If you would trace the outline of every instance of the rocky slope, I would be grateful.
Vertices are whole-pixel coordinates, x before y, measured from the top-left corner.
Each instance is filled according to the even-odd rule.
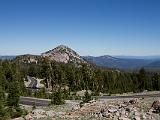
[[[39,108],[31,111],[28,115],[23,118],[14,120],[160,120],[160,105],[159,98],[147,98],[145,99],[115,99],[113,100],[109,99],[93,100],[88,103],[86,103],[81,107],[79,106],[79,102],[77,101],[71,101],[67,100],[65,105],[55,106],[51,106],[47,108]]]
[[[56,62],[71,63],[87,63],[83,60],[84,59],[79,56],[81,55],[78,55],[75,51],[68,47],[63,45],[61,45],[57,47],[44,53],[42,53],[42,56],[45,57],[49,58],[51,60],[55,60]]]
[[[42,57],[37,55],[33,55],[27,54],[25,55],[21,55],[16,57],[15,60],[16,61],[20,62],[21,63],[27,63],[25,64],[30,63],[38,63],[38,62]]]
[[[43,58],[47,58],[52,61],[60,62],[65,63],[74,63],[78,64],[87,63],[84,59],[73,50],[70,48],[66,46],[62,45],[59,46],[53,49],[43,53],[40,55],[32,55],[28,54],[19,56],[16,57],[15,60],[23,63],[39,63],[37,62]]]

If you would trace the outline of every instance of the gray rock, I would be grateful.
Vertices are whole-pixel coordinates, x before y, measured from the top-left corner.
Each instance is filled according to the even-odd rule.
[[[131,109],[130,108],[126,108],[125,111],[127,112],[131,112]]]
[[[119,110],[120,114],[121,117],[125,117],[126,113],[124,108],[123,108]]]
[[[107,112],[108,111],[102,113],[102,115],[103,117],[110,118],[112,117],[112,114]]]
[[[108,112],[103,112],[102,115],[104,117],[108,117],[109,112],[108,114]]]

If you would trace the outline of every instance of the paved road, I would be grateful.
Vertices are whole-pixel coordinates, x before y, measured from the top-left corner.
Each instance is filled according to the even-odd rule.
[[[27,97],[20,97],[20,104],[29,105],[44,106],[48,106],[51,102],[51,100],[49,99],[42,99]],[[104,96],[98,98],[100,99],[119,99],[134,98],[145,98],[156,97],[160,97],[160,94],[154,94],[150,95],[139,95],[125,96]]]
[[[20,97],[20,104],[26,105],[30,105],[43,106],[48,106],[51,102],[51,100],[49,99],[42,99],[27,97]]]
[[[31,82],[28,86],[28,88],[37,88],[37,80],[35,78],[28,76],[27,75],[27,80],[28,78]]]
[[[143,98],[156,97],[160,97],[160,94],[147,94],[149,95],[145,94],[147,95],[137,95],[123,96],[103,96],[99,98],[102,99],[119,99],[132,98]]]

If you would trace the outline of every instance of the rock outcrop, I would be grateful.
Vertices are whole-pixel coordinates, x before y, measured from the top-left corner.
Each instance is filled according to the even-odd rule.
[[[84,59],[79,56],[81,55],[78,55],[75,51],[68,47],[63,45],[61,45],[51,50],[41,54],[43,55],[41,56],[49,58],[51,60],[53,60],[57,62],[70,63],[86,63],[86,61],[82,60]]]

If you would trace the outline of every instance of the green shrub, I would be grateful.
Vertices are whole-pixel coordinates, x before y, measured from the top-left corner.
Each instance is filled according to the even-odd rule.
[[[83,97],[83,103],[87,103],[92,100],[91,96],[88,92],[87,90],[85,93],[84,99]]]
[[[7,109],[6,107],[5,113],[4,117],[5,116],[9,118],[13,118],[11,119],[15,118],[23,116],[21,115],[26,115],[27,113],[28,112],[24,109],[19,108],[21,107],[8,107]]]
[[[60,91],[62,90],[59,90],[52,93],[51,101],[51,104],[58,105],[64,104],[65,103],[62,92]]]

